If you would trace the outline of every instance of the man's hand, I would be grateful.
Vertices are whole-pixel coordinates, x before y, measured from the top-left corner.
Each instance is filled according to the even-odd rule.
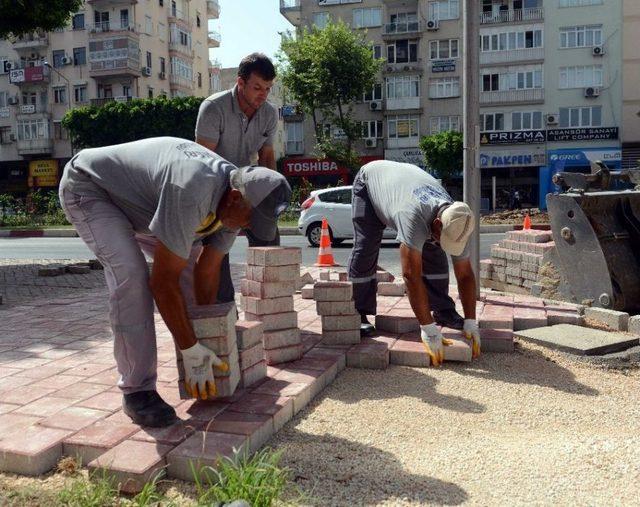
[[[478,323],[476,319],[465,319],[463,328],[463,332],[466,339],[472,340],[472,357],[475,358],[479,357],[481,352],[481,341]]]
[[[187,393],[194,397],[206,400],[209,396],[213,397],[217,394],[213,370],[214,365],[223,371],[228,371],[228,365],[219,359],[213,351],[198,343],[187,349],[181,351],[185,372],[185,386]]]
[[[421,332],[421,339],[433,366],[440,366],[444,361],[444,346],[447,346],[451,344],[451,340],[445,340],[438,327],[434,322],[430,324],[420,326]]]

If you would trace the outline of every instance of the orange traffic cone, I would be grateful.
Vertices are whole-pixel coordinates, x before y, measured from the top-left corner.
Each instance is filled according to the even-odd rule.
[[[339,266],[334,260],[331,248],[331,243],[327,220],[323,216],[321,234],[318,257],[315,266],[322,267]]]
[[[531,220],[529,215],[528,212],[525,216],[523,223],[523,230],[530,230],[531,228]]]

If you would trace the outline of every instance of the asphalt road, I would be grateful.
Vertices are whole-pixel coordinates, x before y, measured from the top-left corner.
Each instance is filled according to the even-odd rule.
[[[80,238],[0,238],[0,258],[5,259],[88,259],[94,257],[93,255]],[[379,264],[383,267],[396,275],[400,273],[398,249],[395,242],[384,242],[380,254]],[[317,249],[309,246],[305,238],[301,236],[282,236],[282,246],[295,246],[302,247],[303,265],[310,266],[316,261]],[[241,263],[245,261],[245,250],[248,244],[244,237],[238,237],[231,251],[231,263]],[[481,234],[481,258],[489,258],[491,245],[503,239],[504,234]],[[346,241],[339,246],[333,248],[334,258],[338,264],[345,266],[353,244]]]

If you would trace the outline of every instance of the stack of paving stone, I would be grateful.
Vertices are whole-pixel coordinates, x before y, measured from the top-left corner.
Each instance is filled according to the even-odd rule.
[[[236,324],[236,329],[237,343],[239,354],[239,360],[241,375],[241,387],[250,387],[267,376],[267,366],[264,355],[263,334],[263,323],[259,321],[253,321],[239,320]]]
[[[323,344],[339,345],[360,344],[360,317],[356,310],[352,299],[353,291],[351,282],[341,281],[321,280],[314,285],[314,298],[316,302],[316,311],[321,317],[322,340]]]
[[[552,240],[550,231],[530,230],[523,230],[519,231],[508,231],[506,239],[491,248],[491,259],[481,261],[480,274],[482,286],[499,290],[508,290],[514,292],[529,293],[534,285],[538,282],[540,275],[540,267],[550,261],[555,249],[555,244]]]
[[[246,276],[241,282],[242,304],[246,321],[260,321],[263,325],[263,336],[264,356],[268,365],[273,365],[296,360],[301,358],[303,349],[298,325],[297,314],[294,310],[293,298],[300,275],[301,250],[297,248],[267,247],[254,247],[248,249]]]
[[[236,334],[237,309],[234,302],[220,304],[189,307],[189,316],[191,320],[195,336],[201,344],[215,352],[217,356],[229,366],[227,372],[214,367],[214,374],[217,397],[229,397],[234,393],[241,379],[241,374]],[[180,398],[185,399],[191,398],[184,386],[185,379],[183,362],[179,351],[177,351],[177,363],[179,374],[179,384]]]

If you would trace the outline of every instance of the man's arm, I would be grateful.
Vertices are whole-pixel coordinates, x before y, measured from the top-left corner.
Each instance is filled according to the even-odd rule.
[[[411,306],[421,326],[422,325],[430,324],[434,322],[431,314],[427,291],[422,279],[422,253],[409,247],[404,244],[400,244],[400,254],[403,277]]]
[[[201,137],[196,137],[196,142],[201,145],[210,150],[215,152],[216,146],[217,148],[217,143],[205,139]]]
[[[198,258],[194,270],[194,288],[196,301],[198,305],[212,304],[216,302],[220,279],[221,264],[224,258],[225,254],[206,244]]]
[[[464,312],[465,319],[476,319],[476,282],[470,259],[465,259],[452,262],[458,286],[458,289]]]
[[[186,308],[179,283],[180,275],[187,265],[187,260],[180,257],[169,250],[162,242],[158,241],[154,255],[154,261],[150,281],[150,287],[155,301],[160,313],[173,336],[178,346],[182,350],[192,347],[196,342],[192,326],[187,314]]]
[[[264,145],[258,152],[258,165],[264,167],[271,168],[269,169],[275,170],[276,168],[275,152],[273,146],[269,145]]]

